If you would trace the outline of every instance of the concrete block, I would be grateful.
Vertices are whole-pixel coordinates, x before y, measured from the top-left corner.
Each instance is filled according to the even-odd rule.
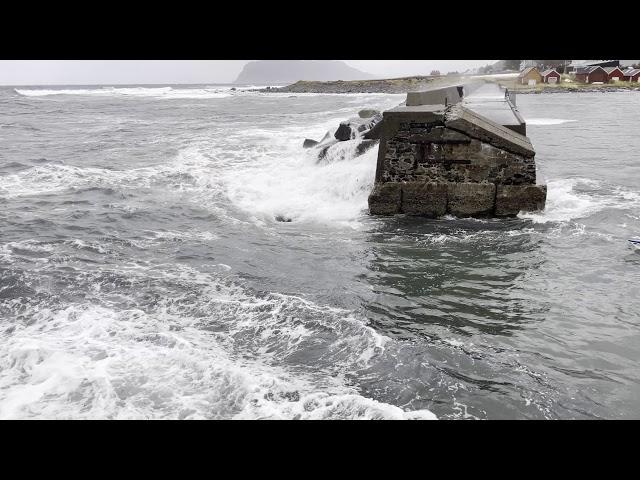
[[[545,206],[547,191],[546,185],[498,185],[496,195],[495,216],[515,216],[521,211],[535,211],[542,210]]]
[[[448,193],[447,212],[457,217],[482,216],[489,216],[493,214],[496,189],[495,183],[448,183]]]
[[[406,214],[411,215],[421,215],[433,218],[442,216],[446,213],[447,199],[447,183],[442,183],[407,182],[402,184],[402,194],[401,211]]]
[[[452,105],[460,102],[463,97],[463,86],[452,86],[450,87],[444,87],[416,92],[408,92],[406,102],[406,106],[437,105]]]
[[[401,183],[387,182],[385,183],[376,183],[371,193],[368,198],[369,208],[370,215],[393,215],[401,212]]]
[[[529,139],[476,113],[459,105],[456,105],[447,110],[445,117],[445,126],[465,134],[470,137],[475,138],[491,145],[528,158],[535,156],[535,151]]]

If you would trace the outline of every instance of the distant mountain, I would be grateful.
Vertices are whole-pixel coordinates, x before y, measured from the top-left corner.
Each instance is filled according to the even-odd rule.
[[[351,67],[342,61],[277,60],[252,61],[246,64],[234,83],[243,84],[258,84],[262,85],[279,84],[289,84],[301,80],[331,81],[336,80],[362,80],[373,79],[374,76]]]

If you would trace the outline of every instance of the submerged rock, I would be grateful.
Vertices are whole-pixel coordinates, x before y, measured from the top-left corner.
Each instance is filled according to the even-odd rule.
[[[288,217],[286,217],[282,215],[276,215],[275,218],[276,221],[281,222],[292,222],[292,219]]]
[[[329,149],[334,145],[338,143],[336,140],[333,140],[321,148],[321,149],[318,153],[318,161],[322,161],[326,156]]]
[[[362,118],[370,118],[381,114],[380,112],[374,109],[363,109],[358,112],[359,117]]]

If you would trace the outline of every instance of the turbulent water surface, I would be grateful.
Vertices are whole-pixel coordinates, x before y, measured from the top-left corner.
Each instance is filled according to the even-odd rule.
[[[404,99],[397,95],[312,95],[264,94],[213,86],[167,87],[24,87],[0,89],[0,418],[483,418],[636,418],[640,416],[640,253],[626,239],[640,234],[640,93],[520,95],[518,102],[537,152],[538,175],[549,184],[547,211],[506,220],[371,218],[365,211],[374,176],[377,148],[355,158],[355,141],[344,143],[321,163],[301,147],[304,137],[317,139],[362,108],[389,109]]]

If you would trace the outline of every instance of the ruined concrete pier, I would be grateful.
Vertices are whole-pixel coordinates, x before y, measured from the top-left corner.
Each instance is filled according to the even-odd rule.
[[[383,112],[383,119],[377,127],[376,136],[380,139],[375,186],[369,197],[370,214],[383,215],[405,214],[435,217],[451,214],[460,217],[515,216],[521,211],[533,211],[543,209],[546,201],[546,186],[536,184],[535,150],[526,135],[526,124],[511,101],[497,85],[476,83],[409,93],[405,105]]]

